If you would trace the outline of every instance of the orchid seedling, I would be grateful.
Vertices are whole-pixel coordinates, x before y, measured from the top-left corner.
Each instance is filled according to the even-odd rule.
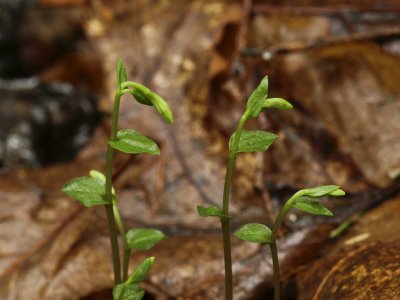
[[[247,131],[243,129],[246,121],[252,118],[256,118],[261,112],[269,108],[275,108],[284,110],[288,110],[292,109],[292,105],[287,101],[281,98],[267,98],[268,90],[268,79],[266,76],[249,97],[245,112],[241,117],[237,126],[236,130],[230,138],[229,143],[229,153],[225,178],[223,194],[222,208],[213,206],[210,207],[198,206],[197,209],[199,215],[205,217],[216,217],[220,218],[221,222],[223,240],[225,271],[225,299],[230,300],[233,298],[232,275],[231,249],[230,236],[230,222],[229,205],[230,191],[235,161],[238,153],[243,152],[249,152],[266,151],[273,142],[277,139],[277,135],[269,132],[261,131]]]
[[[205,217],[217,217],[221,219],[224,251],[225,273],[225,300],[232,300],[233,296],[230,230],[229,198],[235,160],[238,153],[243,152],[255,152],[266,151],[279,136],[272,133],[263,131],[247,131],[243,129],[245,122],[252,118],[256,118],[261,112],[271,108],[283,110],[290,110],[294,107],[289,102],[281,98],[268,98],[268,79],[266,76],[260,83],[250,96],[247,102],[246,109],[240,119],[236,129],[229,141],[229,154],[225,178],[222,208],[213,206],[211,207],[197,206],[198,215]],[[317,198],[328,195],[335,196],[340,196],[345,194],[338,186],[331,185],[310,189],[302,190],[298,192],[291,198],[288,201],[279,214],[276,220],[272,232],[266,225],[260,224],[246,224],[234,233],[235,236],[243,240],[259,243],[267,243],[270,245],[273,262],[274,276],[275,300],[280,298],[280,284],[279,267],[276,244],[276,239],[277,231],[283,219],[289,208],[294,207],[313,214],[332,215],[330,211],[317,201]]]
[[[108,141],[105,175],[95,170],[90,171],[89,176],[75,178],[69,181],[63,186],[62,191],[85,206],[90,207],[101,205],[105,206],[109,230],[114,272],[114,279],[113,300],[139,300],[143,298],[145,292],[138,284],[146,278],[146,276],[154,262],[155,257],[148,257],[129,275],[129,261],[132,250],[148,250],[166,237],[160,230],[145,228],[132,229],[126,232],[118,208],[118,199],[112,184],[112,174],[114,151],[117,150],[124,153],[133,154],[145,153],[153,155],[159,155],[160,151],[156,143],[149,138],[132,129],[126,129],[118,130],[119,109],[121,97],[126,94],[131,94],[137,102],[154,107],[158,113],[169,123],[173,123],[173,115],[166,101],[155,93],[139,83],[128,81],[124,63],[120,58],[117,63],[117,86],[112,114],[111,135]],[[121,263],[117,227],[121,236],[123,251],[123,259]]]

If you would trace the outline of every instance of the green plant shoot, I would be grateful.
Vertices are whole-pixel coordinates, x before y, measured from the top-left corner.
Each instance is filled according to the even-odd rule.
[[[274,278],[274,300],[280,300],[280,271],[276,241],[278,231],[283,220],[287,212],[293,207],[313,215],[332,216],[334,215],[319,201],[319,198],[327,196],[342,196],[346,194],[339,186],[333,185],[326,185],[307,189],[303,189],[297,192],[290,198],[287,201],[280,211],[273,225],[272,231],[266,225],[254,223],[242,225],[234,234],[238,239],[258,243],[268,243],[270,247],[273,264]]]
[[[154,257],[147,258],[137,267],[129,277],[129,261],[132,249],[137,250],[149,249],[166,237],[161,231],[153,229],[131,229],[126,233],[118,208],[118,201],[116,193],[112,186],[112,174],[114,151],[117,150],[125,153],[134,154],[145,153],[153,155],[159,155],[160,151],[156,143],[149,138],[132,129],[126,129],[118,130],[119,109],[121,97],[126,94],[131,94],[137,102],[154,107],[159,114],[169,123],[173,123],[173,115],[166,101],[155,93],[139,83],[128,81],[125,67],[123,62],[120,58],[117,63],[117,85],[112,116],[111,133],[108,143],[105,175],[95,170],[90,171],[89,176],[75,178],[69,181],[63,186],[62,191],[85,206],[90,207],[101,205],[105,206],[111,242],[115,286],[112,294],[114,300],[141,300],[145,292],[138,284],[144,280],[154,261]],[[123,259],[121,263],[118,239],[117,227],[121,236],[123,251]]]
[[[266,151],[273,142],[278,138],[275,134],[263,131],[247,131],[243,129],[246,121],[252,118],[256,118],[263,110],[270,108],[288,110],[292,109],[292,105],[286,100],[279,98],[267,98],[268,94],[268,79],[266,76],[253,92],[248,99],[246,109],[239,121],[236,129],[229,141],[229,153],[225,178],[223,194],[222,208],[216,207],[208,207],[198,206],[197,210],[200,216],[207,217],[219,217],[221,222],[224,252],[225,274],[225,300],[232,300],[233,296],[232,271],[230,233],[230,224],[229,205],[230,191],[235,161],[238,153],[243,152],[247,152]],[[266,234],[258,235],[260,225],[254,225],[247,229],[255,233],[253,237],[255,241],[266,241]]]

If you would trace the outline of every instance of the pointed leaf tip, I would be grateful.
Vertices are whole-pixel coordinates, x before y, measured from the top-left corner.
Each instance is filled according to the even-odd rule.
[[[284,99],[280,98],[270,98],[264,100],[262,109],[265,110],[263,109],[273,108],[283,110],[290,110],[294,107],[293,106],[291,103]]]
[[[133,284],[142,282],[146,277],[152,266],[155,260],[155,257],[147,257],[141,264],[137,266],[135,270],[125,283],[129,284]]]
[[[322,186],[306,189],[300,191],[302,195],[307,196],[313,198],[318,198],[323,197],[329,195],[335,196],[336,191],[340,189],[340,186],[334,185],[325,185],[323,186]],[[340,192],[337,192],[339,197],[342,193],[343,192],[344,194],[344,191]]]
[[[122,89],[121,87],[122,83],[123,83],[127,81],[127,77],[126,68],[124,63],[122,59],[120,57],[117,61],[117,83],[118,89]]]
[[[253,118],[257,117],[260,112],[262,109],[264,102],[268,95],[268,78],[269,77],[265,76],[257,87],[252,93],[249,98],[247,102],[246,110],[245,114],[249,117]]]
[[[342,189],[338,189],[334,191],[329,193],[330,196],[344,196],[346,194],[345,191],[342,190]]]
[[[234,236],[242,240],[248,241],[256,243],[269,243],[273,241],[271,239],[272,233],[269,227],[263,224],[255,223],[250,223],[242,226],[237,230],[234,232]]]
[[[157,94],[153,92],[151,92],[151,94],[153,98],[153,104],[156,109],[161,116],[169,123],[173,123],[174,119],[172,111],[171,111],[169,106],[165,100],[160,96]]]

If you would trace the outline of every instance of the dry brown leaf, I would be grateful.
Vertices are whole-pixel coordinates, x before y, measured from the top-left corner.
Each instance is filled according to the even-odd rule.
[[[330,250],[328,254],[298,275],[298,292],[300,300],[337,299],[396,299],[400,297],[400,257],[399,253],[400,241],[398,235],[400,224],[397,213],[400,208],[400,198],[398,197],[385,203],[366,214],[353,229],[344,235],[340,237],[335,246]]]

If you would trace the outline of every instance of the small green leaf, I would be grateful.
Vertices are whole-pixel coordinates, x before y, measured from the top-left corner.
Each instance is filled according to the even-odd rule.
[[[153,92],[152,91],[153,104],[156,109],[161,116],[169,123],[173,123],[174,120],[172,112],[169,107],[167,103],[162,97],[157,94]]]
[[[280,98],[268,98],[270,99],[264,99],[262,109],[265,110],[263,109],[273,108],[283,110],[290,110],[294,107],[293,106],[291,103],[284,99]]]
[[[141,300],[146,292],[137,284],[134,284],[128,285],[124,283],[115,286],[113,290],[113,300]]]
[[[137,266],[135,270],[125,283],[131,285],[129,284],[139,283],[143,281],[146,277],[152,266],[155,260],[155,257],[148,257],[138,266]]]
[[[197,207],[197,211],[199,215],[199,216],[206,217],[216,217],[225,218],[229,218],[231,217],[223,213],[223,211],[218,207],[214,206],[206,207],[198,205]]]
[[[120,90],[121,88],[122,83],[126,82],[127,80],[127,75],[125,66],[123,61],[120,57],[117,62],[117,85]]]
[[[151,106],[154,106],[158,113],[169,123],[173,123],[173,115],[166,101],[160,96],[146,87],[141,84],[134,82],[129,82],[129,87],[134,87],[131,89],[123,89],[124,93],[128,93],[132,94],[139,103]]]
[[[266,225],[255,223],[252,223],[241,226],[238,230],[236,230],[233,235],[242,240],[248,241],[256,243],[270,243],[272,242],[271,237],[272,233],[270,229]]]
[[[278,137],[278,136],[272,133],[263,131],[249,131],[243,130],[241,134],[238,147],[237,152],[247,152],[266,151],[269,147]],[[229,141],[229,149],[231,150],[236,133],[236,131],[231,137]]]
[[[247,114],[249,117],[254,118],[258,116],[263,107],[264,101],[267,97],[268,93],[268,78],[267,76],[262,79],[262,80],[258,86],[249,97],[245,114]]]
[[[145,279],[153,264],[155,259],[154,257],[149,257],[144,260],[135,270],[131,275],[126,282],[116,285],[113,290],[113,300],[138,300],[142,299],[145,293],[143,289],[137,284],[141,282]]]
[[[85,206],[88,207],[99,205],[109,204],[104,197],[105,190],[104,189],[104,185],[98,179],[90,177],[79,177],[73,179],[69,181],[63,186],[62,191]]]
[[[150,106],[153,106],[153,104],[151,100],[151,97],[147,96],[151,94],[151,92],[148,88],[141,84],[140,83],[132,82],[132,85],[133,89],[128,89],[124,91],[131,94],[139,103]]]
[[[302,195],[307,196],[313,198],[318,198],[329,195],[336,196],[336,193],[339,193],[339,195],[345,195],[341,193],[343,192],[344,193],[345,192],[341,190],[342,192],[337,192],[340,188],[340,186],[332,185],[324,185],[326,186],[322,186],[306,189],[302,190]]]
[[[142,229],[138,228],[140,229],[130,229],[126,235],[128,246],[131,249],[142,250],[146,250],[151,248],[156,244],[165,238],[165,236],[161,231],[154,229],[146,229],[142,228]]]
[[[159,155],[160,151],[157,145],[154,141],[132,129],[126,129],[118,131],[116,140],[108,142],[111,147],[125,153],[135,154],[140,153],[146,153],[155,155]]]
[[[327,209],[324,205],[317,200],[307,197],[303,196],[305,197],[300,197],[296,199],[292,206],[300,210],[314,215],[333,216],[332,212]]]

